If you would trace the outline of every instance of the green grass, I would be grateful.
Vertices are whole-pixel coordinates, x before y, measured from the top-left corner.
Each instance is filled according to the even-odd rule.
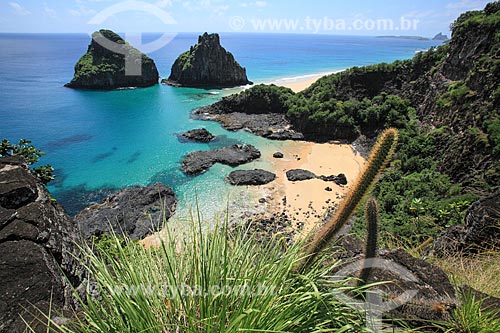
[[[500,317],[498,317],[496,312],[486,309],[482,306],[482,300],[474,298],[474,295],[468,294],[462,295],[462,304],[453,311],[453,320],[440,326],[444,333],[496,333],[500,332]]]
[[[302,275],[292,274],[292,268],[300,257],[301,244],[297,244],[284,250],[280,242],[258,243],[243,230],[229,232],[225,226],[216,227],[213,231],[203,232],[200,226],[193,225],[185,236],[170,235],[161,247],[147,249],[139,244],[115,238],[114,242],[107,241],[107,250],[96,253],[89,247],[83,247],[83,261],[96,280],[100,297],[81,300],[84,316],[67,327],[59,327],[51,322],[51,329],[58,329],[63,332],[294,332],[364,332],[364,315],[336,300],[331,290],[353,291],[355,287],[348,287],[348,281],[330,282],[328,273],[337,263],[318,262]]]

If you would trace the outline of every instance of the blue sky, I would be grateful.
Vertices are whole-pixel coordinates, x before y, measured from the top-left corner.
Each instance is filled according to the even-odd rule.
[[[411,35],[432,36],[439,32],[449,34],[449,25],[462,12],[475,9],[482,9],[489,1],[475,0],[428,0],[424,1],[408,0],[313,0],[306,1],[276,0],[245,0],[241,1],[219,0],[150,0],[134,1],[112,0],[0,0],[0,32],[90,32],[100,28],[107,28],[122,32],[199,32],[203,31],[216,32],[242,31],[246,32],[305,33],[322,33],[356,35]]]

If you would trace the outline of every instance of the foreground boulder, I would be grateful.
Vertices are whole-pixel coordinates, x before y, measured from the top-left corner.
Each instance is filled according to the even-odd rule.
[[[246,69],[242,67],[237,63],[232,54],[224,49],[220,44],[220,39],[218,34],[209,34],[205,32],[203,35],[199,36],[197,44],[181,55],[177,58],[172,67],[170,77],[166,80],[162,80],[162,83],[178,86],[211,88],[230,87],[252,84],[248,79],[246,73]]]
[[[27,165],[22,158],[16,157],[0,158],[0,333],[25,332],[25,325],[22,318],[29,322],[33,322],[35,332],[46,332],[46,328],[42,327],[31,314],[38,314],[36,307],[47,313],[51,306],[53,313],[71,309],[74,303],[70,281],[77,288],[84,272],[74,258],[79,256],[75,243],[79,243],[78,231],[61,206],[51,199],[50,195],[40,181],[32,175]]]
[[[210,133],[209,131],[204,128],[199,128],[201,129],[196,129],[188,131],[184,133],[180,134],[180,136],[182,139],[196,142],[207,143],[215,139],[215,136]]]
[[[226,181],[232,185],[262,185],[270,183],[276,179],[276,175],[268,171],[263,170],[259,169],[253,170],[239,170],[231,172],[227,178],[226,176]]]
[[[237,144],[231,146],[213,150],[192,152],[185,156],[182,162],[182,169],[185,174],[196,175],[202,173],[212,167],[215,163],[219,163],[231,166],[238,166],[252,161],[260,157],[261,155],[260,151],[253,146],[244,144],[243,145]]]
[[[66,87],[80,89],[107,90],[130,87],[146,87],[158,84],[159,76],[156,66],[153,60],[130,45],[117,34],[109,30],[101,30],[92,34],[92,40],[89,46],[86,54],[82,56],[75,66],[75,72],[74,77],[71,82],[65,85]],[[126,59],[132,60],[127,63]],[[130,72],[125,71],[130,68]]]
[[[465,218],[465,223],[451,227],[441,233],[434,243],[433,248],[434,255],[445,255],[450,253],[463,252],[475,252],[492,248],[500,249],[500,191],[494,194],[473,203],[469,209]]]
[[[142,239],[161,228],[163,222],[170,218],[175,210],[177,198],[172,189],[162,184],[158,183],[151,186],[145,187],[134,187],[122,190],[103,199],[101,204],[88,207],[76,215],[74,219],[84,237],[88,239],[92,236],[99,236],[112,231],[118,235],[127,236],[134,240]]]

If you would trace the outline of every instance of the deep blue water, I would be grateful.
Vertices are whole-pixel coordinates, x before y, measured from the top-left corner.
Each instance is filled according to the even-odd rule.
[[[89,203],[98,200],[110,191],[133,185],[143,185],[159,181],[173,187],[180,199],[179,207],[184,211],[198,200],[201,210],[208,216],[223,209],[229,196],[235,193],[223,180],[232,168],[218,165],[201,176],[193,177],[184,176],[179,167],[181,159],[187,152],[224,146],[236,142],[245,142],[267,151],[278,149],[286,143],[269,141],[244,132],[227,132],[216,123],[190,120],[190,113],[193,108],[215,102],[232,91],[212,91],[164,86],[160,85],[151,88],[102,92],[73,90],[62,87],[72,79],[74,63],[86,52],[90,37],[84,34],[0,34],[0,137],[14,141],[26,137],[48,154],[41,159],[42,164],[51,163],[57,171],[57,179],[48,187],[52,193],[72,214]],[[427,49],[438,42],[366,37],[353,37],[321,35],[247,34],[221,34],[221,42],[247,70],[248,78],[257,83],[314,73],[329,72],[350,67],[410,58],[419,50]],[[197,34],[180,34],[170,43],[161,49],[150,54],[155,61],[162,77],[169,75],[171,65],[177,56],[197,41]],[[201,126],[220,136],[218,141],[210,144],[180,143],[175,134]],[[259,161],[245,167],[263,166],[266,162]]]

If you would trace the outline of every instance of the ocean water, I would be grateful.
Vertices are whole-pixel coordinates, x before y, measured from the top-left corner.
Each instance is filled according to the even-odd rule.
[[[210,218],[224,209],[229,200],[246,201],[244,193],[225,184],[223,179],[233,168],[217,165],[204,174],[194,177],[184,175],[180,169],[181,158],[189,152],[226,146],[235,143],[249,143],[266,152],[276,151],[288,143],[270,141],[245,132],[227,132],[216,122],[207,122],[190,119],[192,109],[218,101],[223,96],[236,90],[208,90],[172,87],[160,85],[148,88],[101,92],[72,90],[62,86],[73,77],[73,66],[86,51],[90,38],[87,34],[0,34],[0,137],[16,141],[20,138],[27,138],[47,153],[40,162],[52,164],[56,170],[57,179],[48,186],[52,194],[72,215],[87,205],[120,188],[161,182],[171,186],[179,197],[178,215],[187,214],[189,209],[198,205],[205,218]],[[346,37],[323,35],[249,34],[221,33],[221,42],[247,70],[248,78],[257,83],[339,70],[349,67],[410,58],[418,51],[426,49],[440,42],[367,37]],[[150,54],[155,61],[162,77],[167,77],[175,58],[197,41],[197,34],[179,34],[173,41],[161,49]],[[181,143],[175,134],[203,126],[220,138],[211,144]],[[265,167],[265,161],[256,161],[243,168]],[[156,35],[148,35],[146,39],[155,39]]]

